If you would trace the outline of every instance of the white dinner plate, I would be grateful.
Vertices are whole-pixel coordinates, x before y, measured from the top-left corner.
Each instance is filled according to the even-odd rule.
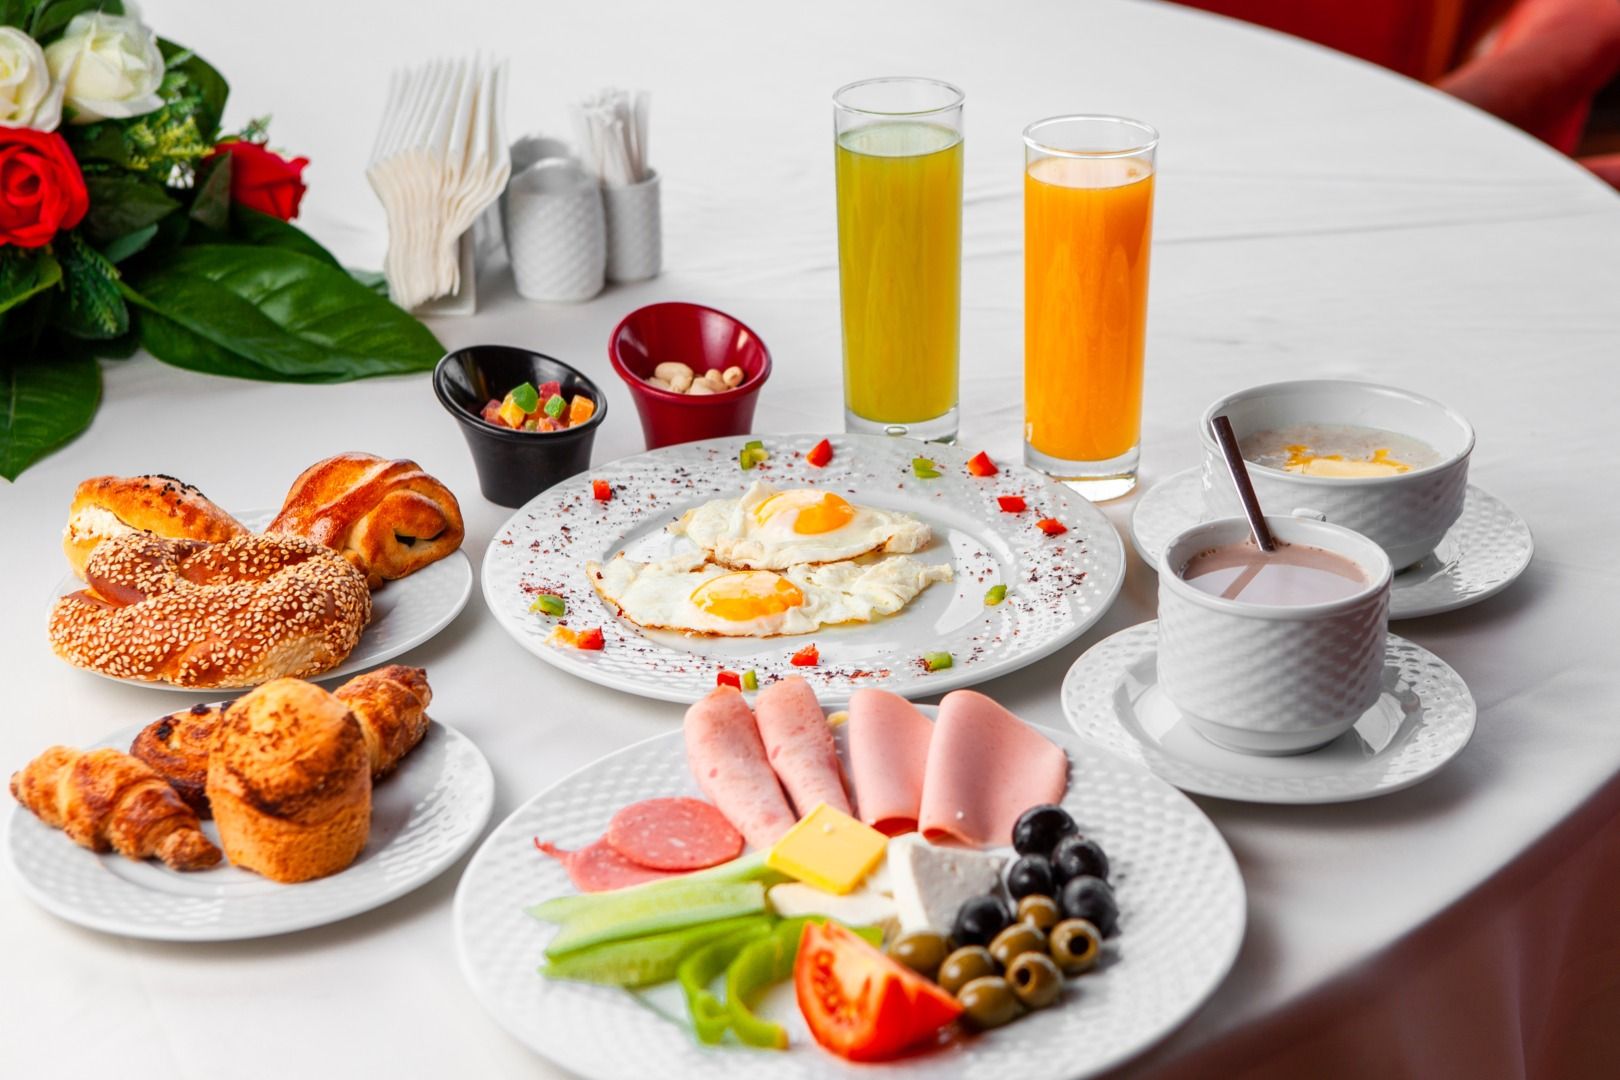
[[[8,830],[8,851],[23,891],[42,907],[61,918],[100,931],[131,937],[173,941],[226,941],[269,936],[332,923],[378,907],[431,881],[470,848],[487,822],[493,804],[494,784],[489,765],[471,740],[436,720],[394,773],[375,784],[369,840],[355,862],[341,873],[299,884],[280,884],[223,862],[215,869],[180,873],[155,860],[134,861],[115,853],[97,854],[80,847],[22,807],[14,806]],[[100,744],[126,750],[141,728],[136,726]],[[203,822],[203,831],[218,845],[218,829],[212,820]]]
[[[1515,581],[1530,564],[1534,546],[1529,526],[1510,507],[1471,483],[1467,488],[1462,514],[1433,552],[1418,563],[1397,573],[1392,580],[1389,617],[1393,620],[1422,617],[1460,609],[1496,595]],[[1196,467],[1172,475],[1142,495],[1132,513],[1130,530],[1133,545],[1150,568],[1158,568],[1160,554],[1176,534],[1209,517],[1204,501],[1200,468]]]
[[[426,642],[450,624],[464,608],[472,592],[473,574],[470,559],[460,549],[404,578],[386,583],[372,592],[372,616],[355,648],[343,662],[331,670],[307,677],[318,682],[343,679],[383,663]],[[245,690],[251,687],[187,687],[165,682],[119,678],[85,668],[80,670],[129,685],[196,694]],[[260,531],[275,517],[276,510],[257,510],[235,515],[250,531]],[[70,572],[59,582],[55,597],[83,589],[86,585]]]
[[[790,673],[806,677],[826,703],[843,701],[860,686],[877,685],[910,698],[941,693],[1015,671],[1065,646],[1098,620],[1112,603],[1123,582],[1123,546],[1111,523],[1086,498],[1017,464],[1001,464],[998,476],[979,479],[963,468],[970,454],[962,448],[880,436],[833,435],[833,462],[819,470],[802,459],[822,435],[761,436],[771,459],[751,472],[739,469],[738,455],[746,436],[679,445],[600,465],[541,493],[498,530],[483,561],[484,600],[505,630],[525,649],[562,670],[614,689],[670,701],[691,702],[711,691],[720,670],[755,670],[761,682]],[[693,548],[664,529],[687,509],[713,499],[739,497],[756,478],[782,487],[814,486],[836,491],[853,502],[914,514],[933,528],[934,540],[918,560],[954,563],[955,581],[933,584],[897,614],[868,623],[823,628],[813,633],[760,639],[716,638],[642,629],[617,615],[588,582],[585,564],[625,552],[631,559],[655,559]],[[596,652],[554,647],[545,640],[558,620],[529,611],[536,592],[558,593],[567,602],[567,623],[575,629],[602,626],[606,648]],[[794,667],[789,657],[812,642],[820,652],[819,667]],[[917,479],[911,461],[920,454],[938,463],[938,479]],[[923,664],[924,653],[952,653],[954,666],[930,673]],[[1023,495],[1029,510],[1015,514],[999,510],[997,495]],[[1069,532],[1049,538],[1034,525],[1045,516],[1061,520]],[[593,479],[611,483],[614,497],[604,504],[592,499]],[[1004,603],[985,605],[986,591],[998,582],[1009,586]]]
[[[1041,728],[1071,759],[1070,783],[1062,805],[1107,851],[1120,911],[1120,934],[1106,945],[1104,966],[1067,984],[1062,1002],[994,1031],[886,1065],[863,1065],[859,1072],[882,1076],[987,1080],[1077,1080],[1126,1061],[1172,1031],[1206,1000],[1229,971],[1243,937],[1246,907],[1243,883],[1233,856],[1213,824],[1192,802],[1145,770],[1070,734]],[[595,762],[527,801],[494,830],[472,859],[457,889],[453,916],[462,970],[483,1005],[519,1041],[573,1073],[592,1078],[690,1077],[699,1080],[848,1077],[852,1067],[820,1049],[810,1038],[786,984],[767,996],[760,1011],[787,1027],[791,1044],[787,1051],[755,1050],[736,1045],[701,1047],[685,1027],[679,995],[662,988],[635,994],[604,986],[545,980],[536,970],[553,929],[524,913],[535,902],[574,891],[560,863],[534,850],[535,837],[572,849],[596,840],[617,808],[660,795],[701,795],[689,773],[680,732],[652,737]]]
[[[1193,731],[1156,681],[1157,623],[1149,622],[1119,632],[1093,646],[1073,664],[1062,685],[1062,704],[1071,725],[1078,733],[1148,767],[1161,778],[1188,792],[1250,802],[1304,804],[1352,801],[1396,792],[1426,779],[1461,752],[1474,731],[1476,716],[1475,702],[1461,677],[1433,653],[1396,635],[1388,634],[1382,696],[1351,730],[1328,745],[1308,753],[1285,756],[1248,755],[1220,747]]]

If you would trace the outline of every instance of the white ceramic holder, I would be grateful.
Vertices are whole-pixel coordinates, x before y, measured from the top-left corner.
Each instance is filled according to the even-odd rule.
[[[473,229],[469,229],[461,235],[457,245],[458,283],[453,291],[426,301],[412,309],[412,313],[419,316],[469,316],[476,313],[477,246]]]
[[[645,180],[630,186],[602,186],[602,197],[606,215],[607,251],[606,277],[612,282],[634,282],[652,278],[660,272],[662,260],[661,234],[660,178],[656,170],[649,169]]]
[[[543,158],[514,176],[501,200],[503,228],[517,292],[531,300],[577,302],[591,299],[602,290],[607,263],[607,237],[602,194],[598,182],[570,158]]]

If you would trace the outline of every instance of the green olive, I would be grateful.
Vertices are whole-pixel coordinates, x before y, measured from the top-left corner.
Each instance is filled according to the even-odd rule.
[[[1024,1007],[1006,980],[998,976],[984,976],[973,980],[961,988],[957,995],[966,1018],[972,1027],[982,1030],[1003,1026],[1022,1015]]]
[[[1057,999],[1062,989],[1063,975],[1049,955],[1037,952],[1028,952],[1017,955],[1007,970],[1006,979],[1021,1002],[1026,1006],[1033,1009],[1045,1008]]]
[[[1033,894],[1024,897],[1018,902],[1017,921],[1032,924],[1043,932],[1047,932],[1062,919],[1061,909],[1056,900],[1049,896]]]
[[[1050,937],[1050,954],[1060,970],[1067,975],[1079,975],[1091,969],[1097,961],[1101,945],[1101,935],[1094,925],[1084,919],[1065,919],[1053,928]]]
[[[924,930],[903,934],[888,947],[888,955],[905,966],[931,980],[935,978],[948,954],[949,950],[945,936],[936,932]]]
[[[936,981],[947,993],[956,994],[968,983],[976,979],[997,974],[997,966],[988,949],[982,946],[964,946],[949,954],[939,968]]]
[[[1020,922],[1012,925],[1000,932],[991,942],[989,950],[994,959],[1004,968],[1019,954],[1027,952],[1045,952],[1047,948],[1047,939],[1045,934],[1037,927],[1029,923]]]

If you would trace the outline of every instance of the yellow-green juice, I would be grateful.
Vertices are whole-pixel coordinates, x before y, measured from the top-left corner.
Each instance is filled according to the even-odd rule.
[[[858,418],[888,424],[917,423],[943,416],[957,405],[960,293],[962,177],[962,139],[959,132],[939,125],[912,121],[875,123],[840,134],[836,149],[837,203],[846,405]]]

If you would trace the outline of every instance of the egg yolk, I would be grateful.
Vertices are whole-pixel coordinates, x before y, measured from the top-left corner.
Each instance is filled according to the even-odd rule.
[[[689,599],[699,609],[720,619],[731,622],[743,622],[778,614],[804,603],[805,597],[801,590],[787,579],[769,571],[744,571],[721,575],[706,581],[690,592]]]
[[[1387,448],[1376,448],[1369,459],[1347,459],[1341,454],[1317,454],[1308,445],[1292,444],[1286,447],[1288,457],[1283,470],[1301,475],[1346,478],[1360,478],[1400,474],[1411,470],[1411,465],[1393,457]]]
[[[755,507],[754,515],[762,526],[781,514],[792,514],[792,529],[795,533],[812,535],[833,532],[847,525],[855,516],[855,508],[843,498],[835,494],[806,489],[778,492]]]

